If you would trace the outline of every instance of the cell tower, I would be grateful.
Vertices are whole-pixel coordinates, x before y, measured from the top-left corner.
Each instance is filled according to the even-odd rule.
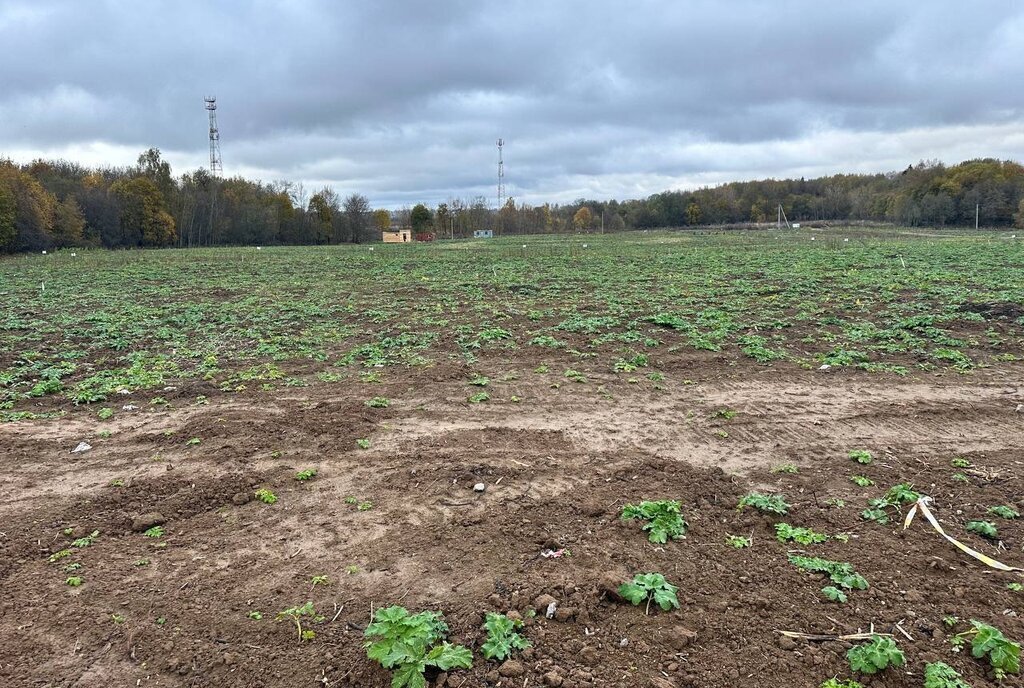
[[[219,141],[219,133],[216,116],[217,105],[215,96],[204,97],[205,104],[205,108],[209,113],[209,136],[210,158],[210,171],[212,175],[219,176],[222,172],[222,165]]]
[[[497,184],[498,204],[499,213],[504,206],[505,198],[504,170],[502,153],[504,144],[503,139],[499,138],[497,141],[498,155],[498,180]]]

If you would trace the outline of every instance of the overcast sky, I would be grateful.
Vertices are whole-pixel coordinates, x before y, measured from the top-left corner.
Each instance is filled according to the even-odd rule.
[[[894,170],[927,158],[955,162],[974,157],[1024,158],[1024,3],[1007,1],[752,1],[540,0],[536,2],[436,0],[425,2],[305,0],[0,0],[0,156],[23,161],[60,156],[90,165],[132,163],[143,148],[159,147],[178,173],[209,164],[204,94],[217,95],[224,173],[268,180],[287,179],[366,195],[377,208],[484,195],[494,203],[498,137],[504,138],[507,193],[530,204],[579,198],[626,198],[732,180]]]

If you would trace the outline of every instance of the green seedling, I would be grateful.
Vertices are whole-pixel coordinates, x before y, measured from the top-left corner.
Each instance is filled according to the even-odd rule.
[[[778,541],[783,542],[794,541],[800,544],[807,545],[819,543],[827,541],[830,538],[824,534],[816,532],[811,529],[803,527],[796,527],[784,522],[780,522],[775,525],[776,535]]]
[[[411,616],[404,607],[393,606],[377,611],[364,633],[368,658],[378,662],[386,669],[393,670],[391,688],[426,688],[424,673],[431,667],[444,671],[459,668],[470,668],[472,664],[472,652],[466,647],[449,644],[445,639],[449,630],[441,614],[428,610]]]
[[[75,540],[71,543],[72,547],[83,548],[91,546],[101,533],[97,530],[93,530],[89,535]]]
[[[390,405],[390,400],[386,398],[377,396],[365,402],[365,405],[371,408],[388,408]]]
[[[349,505],[353,505],[357,504],[359,500],[355,497],[353,496],[349,496],[343,499],[344,503]]]
[[[357,510],[361,512],[371,510],[375,505],[370,501],[363,501],[357,504]]]
[[[950,666],[942,662],[935,662],[931,663],[927,663],[924,670],[924,688],[972,688],[969,684],[965,682],[960,674]]]
[[[356,439],[356,445],[361,449],[368,449],[371,447],[371,443],[369,439],[364,438]]]
[[[297,472],[294,477],[296,481],[304,482],[309,481],[317,477],[318,471],[314,468],[310,468],[312,469],[307,469]]]
[[[346,573],[350,575],[358,574],[360,568],[356,565],[349,565],[345,567]]]
[[[689,524],[681,517],[681,505],[679,501],[673,500],[666,500],[648,501],[644,500],[638,504],[627,504],[623,509],[621,516],[622,521],[635,520],[646,521],[641,528],[649,533],[648,538],[650,542],[660,544],[666,543],[668,539],[680,539],[684,537]]]
[[[255,491],[254,495],[256,499],[266,504],[271,505],[275,504],[278,500],[278,498],[270,489],[262,488]]]
[[[112,480],[109,484],[109,486],[114,487],[125,487],[125,480],[120,478]]]
[[[786,463],[772,468],[771,471],[772,473],[781,474],[794,474],[798,473],[798,469],[795,465],[790,463]]]
[[[955,481],[965,483],[969,483],[970,481],[969,477],[965,473],[957,472],[951,476],[951,479]]]
[[[832,582],[843,588],[863,590],[868,589],[868,582],[859,574],[853,568],[849,563],[833,561],[815,557],[806,557],[795,555],[789,555],[788,559],[792,564],[805,571],[828,574]]]
[[[1011,582],[1006,584],[1006,588],[1011,591],[1016,592],[1020,592],[1024,591],[1024,584],[1017,582]]]
[[[829,498],[826,502],[827,505],[833,508],[843,508],[847,505],[844,499],[838,498]]]
[[[972,628],[956,635],[951,641],[956,649],[961,649],[970,639],[972,656],[978,659],[988,656],[989,662],[995,672],[997,679],[1001,679],[1008,674],[1018,674],[1020,670],[1020,645],[1015,642],[1008,640],[1000,630],[990,625],[971,619]]]
[[[948,615],[943,617],[942,622],[949,628],[951,628],[958,624],[960,620],[958,616],[952,615]]]
[[[140,559],[133,562],[133,566],[140,567],[144,567],[149,565],[151,560],[147,559]]]
[[[979,520],[972,520],[967,523],[966,528],[967,531],[976,533],[990,539],[994,540],[998,538],[998,532],[995,524],[989,521]]]
[[[839,677],[833,677],[820,684],[819,688],[865,688],[862,684],[852,679],[842,681],[837,678]]]
[[[111,616],[111,620],[114,624],[118,624],[118,625],[122,624],[126,621],[126,617],[120,614],[112,613]]]
[[[481,653],[487,659],[503,660],[510,656],[516,650],[522,650],[530,647],[531,643],[518,632],[524,625],[520,619],[512,619],[501,613],[487,612],[484,628],[487,632],[487,640],[480,646]]]
[[[77,571],[83,568],[83,564],[76,562],[72,562],[62,567],[62,571],[70,573],[71,572]]]
[[[162,626],[167,623],[165,622],[168,620],[164,617],[158,617],[155,621],[155,622],[158,626]]]
[[[841,590],[833,586],[824,586],[821,591],[824,596],[831,601],[839,603],[845,603],[848,599],[847,595]]]
[[[734,410],[725,408],[714,411],[713,418],[720,418],[726,420],[730,420],[734,418],[738,415],[738,412]]]
[[[750,547],[752,543],[752,539],[748,537],[732,535],[731,534],[726,536],[726,543],[735,548],[740,549]]]
[[[263,616],[261,612],[257,610],[252,610],[247,614],[247,618],[254,620],[262,620]]]
[[[277,613],[275,621],[280,621],[285,619],[289,620],[295,625],[300,642],[312,639],[316,635],[311,631],[302,628],[302,622],[304,617],[316,617],[316,612],[312,602],[309,601],[302,605],[289,608]]]
[[[864,476],[854,475],[850,477],[851,482],[861,487],[869,487],[875,485],[874,481]]]
[[[84,581],[81,577],[75,576],[70,577],[66,578],[65,584],[72,587],[77,587],[81,586]]]
[[[856,450],[849,451],[848,457],[863,465],[868,465],[872,463],[874,457],[867,450],[860,449]]]
[[[951,460],[951,466],[955,468],[968,468],[972,467],[972,463],[968,460],[962,457],[958,457]]]
[[[319,584],[325,586],[329,585],[330,583],[328,576],[324,575],[317,575],[312,577],[311,581],[312,587],[314,587]]]
[[[485,387],[488,385],[490,381],[488,377],[478,374],[467,383],[474,386]]]
[[[97,417],[101,420],[106,420],[114,416],[114,410],[108,407],[105,407],[100,409],[97,413]]]
[[[1018,518],[1021,515],[1016,510],[1009,506],[1003,505],[1002,505],[989,508],[987,513],[1006,519],[1010,520]]]
[[[784,495],[766,495],[756,492],[751,492],[741,498],[737,508],[741,510],[746,507],[752,507],[763,513],[781,515],[786,515],[791,505],[785,502]]]
[[[165,533],[164,528],[158,525],[149,528],[143,532],[143,536],[150,538],[158,538],[162,537]]]
[[[868,674],[874,674],[891,666],[898,667],[905,665],[905,655],[897,646],[893,638],[887,636],[873,635],[870,641],[850,649],[846,654],[852,671]]]
[[[678,587],[669,583],[661,573],[649,573],[635,575],[633,580],[620,585],[617,593],[636,607],[646,600],[647,605],[645,613],[649,614],[650,606],[652,600],[665,611],[680,607],[677,597]]]
[[[195,437],[194,437],[187,440],[186,445],[191,446],[193,446],[201,444],[201,438]]]
[[[486,391],[481,391],[471,395],[467,399],[468,403],[472,403],[472,404],[484,402],[490,400],[490,396]]]

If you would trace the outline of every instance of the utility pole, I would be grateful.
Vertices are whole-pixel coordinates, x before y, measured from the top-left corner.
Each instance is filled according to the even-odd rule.
[[[503,158],[503,147],[504,143],[502,138],[497,139],[498,157],[497,184],[497,210],[498,212],[496,226],[497,232],[495,233],[501,235],[502,215],[505,193]]]
[[[975,229],[977,230],[979,226],[979,218],[980,204],[976,204],[976,212],[975,225]]]

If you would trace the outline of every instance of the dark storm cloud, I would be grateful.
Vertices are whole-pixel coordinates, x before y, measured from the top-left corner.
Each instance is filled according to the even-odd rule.
[[[505,137],[509,185],[515,195],[532,203],[586,196],[642,196],[668,188],[742,178],[900,167],[921,158],[1024,157],[1024,104],[1017,88],[1024,77],[1024,10],[1008,2],[631,2],[527,2],[340,3],[327,0],[192,2],[0,0],[0,156],[64,155],[90,162],[129,163],[140,148],[159,146],[178,169],[202,165],[206,154],[204,94],[217,94],[226,172],[333,185],[342,193],[361,191],[381,206],[493,193],[495,137]]]

